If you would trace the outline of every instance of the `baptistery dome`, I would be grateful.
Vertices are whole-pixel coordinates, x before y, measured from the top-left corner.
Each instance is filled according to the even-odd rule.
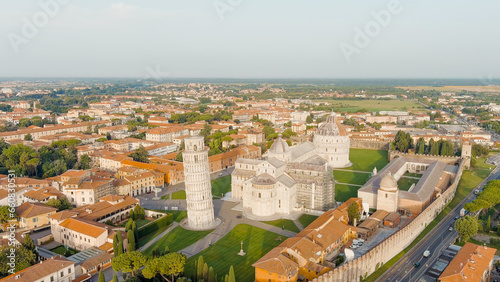
[[[348,136],[348,134],[346,130],[341,123],[337,120],[336,115],[335,113],[331,113],[327,118],[326,122],[321,125],[318,129],[317,133],[318,135],[327,136]]]
[[[385,176],[384,176],[380,182],[380,189],[390,192],[391,191],[397,191],[398,189],[398,185],[396,180],[390,173]]]

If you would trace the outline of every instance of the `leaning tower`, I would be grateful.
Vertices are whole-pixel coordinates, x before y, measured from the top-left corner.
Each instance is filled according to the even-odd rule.
[[[189,137],[184,139],[185,145],[185,150],[183,153],[183,158],[185,181],[186,198],[187,206],[187,221],[183,222],[186,228],[194,230],[209,230],[214,228],[217,224],[214,215],[214,210],[212,197],[208,156],[208,151],[205,147],[204,142],[204,137],[200,136]]]

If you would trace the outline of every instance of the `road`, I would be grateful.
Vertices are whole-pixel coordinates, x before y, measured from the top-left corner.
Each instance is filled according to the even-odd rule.
[[[437,259],[443,250],[447,248],[455,240],[458,235],[454,228],[451,232],[449,229],[455,223],[455,217],[459,216],[460,209],[463,208],[464,204],[471,201],[475,198],[475,194],[472,192],[458,205],[433,229],[414,247],[407,253],[394,265],[380,277],[377,281],[389,281],[393,282],[410,281],[417,281],[425,272],[428,266],[431,266]],[[497,167],[489,176],[478,185],[477,189],[482,189],[485,184],[490,180],[496,179],[500,179],[500,167]],[[430,258],[424,258],[423,253],[427,250],[431,252]],[[414,265],[415,262],[419,262],[420,266],[416,267]]]

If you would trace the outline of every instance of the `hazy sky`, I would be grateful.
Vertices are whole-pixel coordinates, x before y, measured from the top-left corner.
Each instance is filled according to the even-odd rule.
[[[142,77],[153,76],[190,77],[257,78],[471,78],[500,77],[500,1],[424,0],[413,1],[335,0],[176,0],[119,1],[97,0],[0,0],[0,76],[89,77]],[[374,13],[391,16],[376,21]],[[52,3],[49,8],[42,8],[40,3]],[[365,37],[367,27],[371,36]]]

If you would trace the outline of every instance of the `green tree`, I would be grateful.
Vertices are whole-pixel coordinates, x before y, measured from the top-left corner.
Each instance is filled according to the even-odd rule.
[[[134,232],[133,230],[129,230],[127,231],[128,247],[128,251],[134,251],[136,250],[135,239]]]
[[[429,154],[434,155],[439,155],[439,144],[436,142],[431,138],[429,142]]]
[[[2,245],[0,248],[0,276],[7,276],[10,274],[9,271],[11,267],[7,264],[12,260],[8,257],[11,253],[11,248],[15,250],[16,255],[14,259],[15,260],[14,264],[15,264],[14,270],[17,272],[27,268],[32,265],[36,264],[36,254],[27,249],[21,245],[14,246]]]
[[[175,161],[182,162],[183,160],[183,156],[182,152],[180,152],[176,155],[175,160]]]
[[[206,138],[211,135],[211,132],[212,128],[209,124],[205,124],[203,128],[200,132],[200,135],[205,137]]]
[[[468,215],[459,219],[455,222],[455,228],[459,234],[460,238],[465,242],[469,240],[470,238],[476,234],[479,228],[479,224],[476,218]]]
[[[308,117],[307,115],[306,122],[308,124],[310,124],[314,122],[313,119],[313,117],[309,115]]]
[[[134,161],[145,163],[149,163],[149,155],[145,148],[141,145],[140,146],[138,149],[136,149],[132,154],[128,155],[133,158]]]
[[[124,252],[123,245],[123,241],[121,241],[123,240],[119,241],[117,249],[118,251],[117,255],[119,256],[123,254]]]
[[[80,157],[79,168],[79,169],[86,170],[91,168],[90,164],[91,162],[91,158],[86,154],[85,154]]]
[[[1,206],[0,209],[0,224],[2,224],[6,223],[10,220],[17,219],[10,216],[16,216],[15,210],[12,214],[9,210],[10,208],[10,207],[6,205],[7,206]]]
[[[487,220],[485,230],[483,230],[487,233],[489,233],[491,229],[491,215],[489,215]]]
[[[209,275],[208,273],[209,271],[207,263],[204,263],[203,268],[202,278],[204,281],[208,280],[208,275]]]
[[[31,134],[29,133],[24,136],[24,140],[28,141],[32,141],[33,139]]]
[[[356,202],[352,203],[351,203],[347,210],[350,224],[354,224],[354,221],[359,222],[361,215],[360,207],[358,203]]]
[[[98,282],[106,282],[104,274],[101,269],[99,272]]]
[[[113,250],[116,257],[118,254],[119,239],[116,233],[113,238]]]
[[[231,266],[229,272],[228,281],[231,282],[236,282],[234,270],[233,266]]]
[[[121,271],[125,273],[131,273],[133,277],[136,271],[140,268],[146,264],[146,257],[142,253],[135,251],[127,252],[123,254],[116,256],[112,259],[112,267],[115,272]]]
[[[197,267],[196,276],[198,281],[202,279],[202,275],[203,271],[204,261],[203,256],[199,256],[197,262]]]
[[[184,272],[184,268],[186,259],[186,256],[178,253],[170,253],[163,256],[154,258],[148,260],[142,272],[145,278],[150,279],[154,277],[159,274],[165,281],[173,282],[176,276],[177,276]],[[166,277],[170,275],[170,278]]]
[[[415,150],[416,154],[424,154],[425,152],[425,141],[423,137],[422,137],[418,139]]]
[[[208,282],[216,282],[215,276],[214,272],[213,267],[210,267],[209,269],[208,278]]]

